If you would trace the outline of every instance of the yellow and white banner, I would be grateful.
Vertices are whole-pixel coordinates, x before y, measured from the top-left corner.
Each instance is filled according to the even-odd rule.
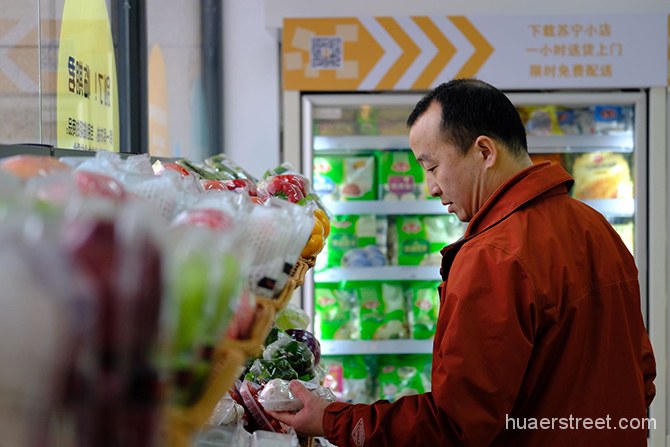
[[[282,72],[285,90],[322,91],[426,90],[452,78],[477,77],[503,88],[565,88],[592,87],[605,88],[665,86],[668,78],[667,50],[668,21],[665,15],[641,14],[637,15],[530,16],[439,16],[348,18],[310,18],[284,19]]]
[[[119,128],[117,79],[114,48],[106,3],[102,0],[67,0],[64,6],[58,55],[57,94],[57,147],[84,150],[100,150],[119,151]]]

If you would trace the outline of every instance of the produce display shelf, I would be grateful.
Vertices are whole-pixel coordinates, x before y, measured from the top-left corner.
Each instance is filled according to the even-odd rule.
[[[379,267],[353,267],[333,268],[318,272],[313,275],[316,282],[335,282],[343,280],[374,280],[379,281],[400,280],[433,280],[437,281],[441,280],[438,266],[383,266]]]
[[[433,339],[422,340],[396,339],[393,340],[323,340],[320,342],[322,355],[345,355],[368,354],[432,354]]]

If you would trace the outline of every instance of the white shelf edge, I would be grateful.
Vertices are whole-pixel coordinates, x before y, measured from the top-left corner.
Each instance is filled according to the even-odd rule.
[[[414,280],[441,281],[439,266],[384,266],[380,267],[331,268],[314,274],[314,280],[317,282],[335,282],[343,280],[355,281],[356,280],[374,280],[387,281],[392,280],[405,281]]]
[[[545,136],[527,135],[529,153],[550,153],[606,151],[615,152],[633,152],[635,143],[633,133],[617,135],[549,135]],[[408,135],[343,135],[339,136],[314,136],[313,149],[315,154],[333,151],[370,150],[381,149],[409,149]]]
[[[632,197],[628,199],[623,198],[619,199],[584,199],[581,201],[600,212],[607,217],[633,217],[635,213],[635,201]]]
[[[634,139],[632,134],[626,134],[622,135],[552,135],[542,136],[530,135],[527,137],[529,153],[535,153],[592,152],[606,150],[612,152],[632,152],[634,147]]]
[[[424,215],[447,214],[447,208],[438,200],[408,201],[344,201],[340,202],[330,201],[324,201],[324,206],[334,215],[359,215],[363,214],[384,215]],[[582,201],[603,214],[607,216],[618,217],[632,217],[635,212],[635,203],[633,198],[628,199],[586,199]]]
[[[416,214],[420,215],[429,214],[447,214],[447,208],[437,199],[435,200],[399,201],[390,201],[376,200],[364,201],[343,201],[339,202],[333,201],[323,201],[325,207],[334,215],[363,214],[388,215],[409,215]]]
[[[381,149],[409,149],[409,142],[408,135],[343,135],[339,136],[314,136],[313,149],[316,155],[317,152],[337,150],[362,150],[366,149],[370,150]]]
[[[367,354],[432,354],[433,338],[425,340],[413,340],[405,339],[383,340],[321,340],[320,342],[322,355],[344,355]]]

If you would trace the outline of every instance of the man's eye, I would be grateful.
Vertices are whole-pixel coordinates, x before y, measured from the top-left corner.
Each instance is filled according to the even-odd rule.
[[[435,169],[436,171],[436,166],[434,166],[432,167],[428,169],[427,168],[427,172],[432,173],[434,173]]]

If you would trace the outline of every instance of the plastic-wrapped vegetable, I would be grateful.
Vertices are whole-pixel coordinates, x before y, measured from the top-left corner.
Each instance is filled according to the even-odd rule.
[[[199,228],[177,228],[170,234],[169,243],[166,247],[166,268],[165,272],[167,301],[164,315],[166,355],[169,367],[177,382],[172,399],[179,404],[190,404],[201,395],[211,364],[211,354],[237,308],[245,276],[243,272],[248,264],[242,251],[234,252],[238,240],[230,235]]]
[[[258,396],[258,401],[266,410],[275,411],[299,411],[303,406],[302,402],[294,396],[290,390],[289,381],[281,379],[273,379],[264,385]],[[336,397],[330,388],[320,386],[310,382],[300,381],[307,389],[317,396],[331,402],[336,401]]]
[[[305,344],[309,348],[312,353],[314,357],[314,366],[317,366],[319,364],[321,356],[321,349],[319,341],[315,338],[313,334],[305,330],[299,329],[289,329],[285,331],[290,337],[297,341]]]
[[[197,435],[194,442],[194,447],[248,447],[251,439],[252,435],[245,430],[240,424],[236,426],[229,426],[207,427],[200,431]]]
[[[242,421],[244,413],[244,408],[233,399],[227,392],[219,401],[209,418],[208,423],[213,426],[228,425],[236,425]]]
[[[274,319],[274,324],[276,327],[285,331],[289,329],[306,329],[310,323],[310,319],[306,312],[302,309],[293,304],[289,303],[287,306],[278,311]]]
[[[267,347],[263,354],[264,359],[269,360],[285,358],[297,373],[299,378],[303,380],[309,380],[315,378],[314,369],[314,356],[311,351],[304,343],[293,340],[287,341],[281,339]]]
[[[70,167],[66,164],[52,157],[48,156],[32,155],[22,154],[5,158],[0,161],[0,169],[20,178],[28,178],[36,176],[46,176],[57,171],[69,171]]]
[[[283,429],[278,421],[267,414],[257,400],[258,393],[260,387],[246,380],[240,384],[238,390],[245,407],[249,412],[255,423],[260,429],[270,431],[282,433]]]
[[[288,380],[294,379],[298,379],[298,374],[289,361],[285,358],[276,358],[274,359],[256,359],[251,366],[247,375],[248,379],[260,384],[265,383],[274,378],[280,378]]]
[[[131,201],[118,208],[113,219],[88,216],[82,207],[79,214],[64,224],[64,246],[74,261],[75,269],[91,284],[97,307],[94,332],[91,338],[96,350],[92,370],[87,374],[82,396],[77,396],[77,403],[84,406],[77,422],[81,445],[109,445],[144,446],[153,444],[159,399],[158,374],[154,359],[162,294],[161,260],[155,232],[159,227],[159,222],[142,213],[142,205]]]
[[[210,157],[204,161],[205,165],[213,169],[227,178],[238,179],[248,179],[254,183],[258,183],[258,180],[251,174],[224,154],[220,153]]]
[[[294,431],[287,433],[277,433],[261,430],[253,432],[250,447],[298,447],[299,443],[297,436]]]

